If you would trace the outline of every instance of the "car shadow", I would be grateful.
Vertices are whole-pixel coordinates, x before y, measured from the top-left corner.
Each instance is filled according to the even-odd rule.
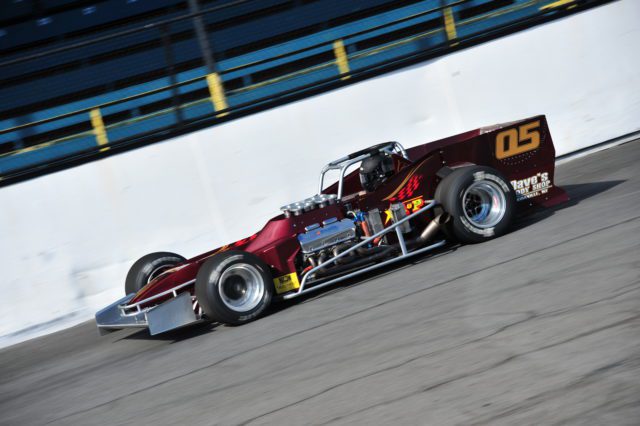
[[[600,194],[626,181],[627,180],[614,180],[612,181],[607,181],[586,183],[561,185],[561,188],[565,190],[569,197],[568,201],[549,208],[540,208],[529,214],[518,217],[512,226],[512,231],[520,230],[528,226],[546,219],[554,214],[558,211],[578,205],[581,202],[592,197]]]
[[[558,206],[560,208],[566,208],[575,205],[584,200],[600,194],[627,181],[625,180],[614,180],[610,181],[606,181],[577,184],[570,184],[561,186],[569,195],[570,199],[569,201]]]
[[[176,329],[155,335],[151,335],[147,329],[140,329],[116,340],[149,340],[166,341],[171,343],[175,343],[202,335],[207,334],[212,332],[222,324],[203,322],[196,324]]]

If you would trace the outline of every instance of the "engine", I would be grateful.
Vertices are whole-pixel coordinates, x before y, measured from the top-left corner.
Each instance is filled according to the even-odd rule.
[[[326,260],[337,255],[342,251],[358,242],[359,235],[359,231],[355,222],[351,219],[345,219],[329,218],[320,224],[318,223],[307,226],[304,233],[302,233],[297,236],[301,249],[303,263],[312,267],[316,266],[322,263]],[[351,255],[349,259],[345,261],[351,260]]]
[[[384,228],[380,211],[375,208],[365,212],[356,209],[348,213],[353,217],[340,220],[334,217],[325,220],[321,223],[316,223],[306,226],[303,233],[297,234],[297,239],[300,245],[301,253],[298,263],[300,270],[308,270],[321,264],[347,250],[365,238],[374,237],[366,246],[362,246],[352,251],[347,255],[327,264],[314,272],[314,277],[326,276],[341,272],[385,259],[397,252],[397,244],[388,242],[386,236],[377,236]],[[299,216],[306,212],[331,205],[336,203],[336,196],[332,194],[320,194],[302,201],[281,207],[285,217]],[[405,206],[400,203],[394,203],[389,207],[393,222],[398,222],[406,216]],[[412,226],[407,222],[403,222],[400,226],[400,231],[404,234],[412,234]],[[407,244],[423,244],[422,237],[418,237],[415,241],[408,241]]]
[[[356,226],[353,220],[349,219],[344,219],[339,221],[335,218],[331,218],[323,221],[322,225],[316,223],[308,226],[305,229],[306,232],[298,235],[298,240],[301,246],[303,253],[307,255],[314,254],[323,250],[330,249],[340,244],[356,240]]]

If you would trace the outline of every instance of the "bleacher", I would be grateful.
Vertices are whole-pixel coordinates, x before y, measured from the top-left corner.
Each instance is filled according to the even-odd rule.
[[[601,3],[595,0],[349,0],[237,0],[199,1],[200,13],[193,13],[187,1],[171,0],[36,1],[0,0],[0,184],[52,170],[64,164],[76,164],[171,136],[334,87],[427,57],[434,57],[502,34],[514,31]],[[207,64],[196,29],[196,20],[201,18],[212,58]]]

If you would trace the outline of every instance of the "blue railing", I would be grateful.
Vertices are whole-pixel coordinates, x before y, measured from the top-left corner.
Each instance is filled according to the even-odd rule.
[[[304,26],[280,25],[282,31],[269,39],[252,36],[242,41],[243,25],[230,26],[225,38],[213,32],[216,70],[206,68],[192,26],[193,14],[160,22],[96,41],[84,42],[53,54],[40,53],[21,59],[0,62],[1,79],[0,96],[9,99],[14,116],[0,121],[0,146],[6,147],[0,155],[0,177],[5,183],[67,164],[73,164],[211,124],[323,90],[423,58],[436,56],[480,40],[604,2],[591,0],[463,0],[455,1],[423,0],[353,19],[343,18],[327,23],[328,10],[322,18],[328,28],[305,34]],[[33,79],[33,64],[44,64],[50,67],[67,66]],[[82,53],[95,62],[75,70],[67,64]],[[95,85],[107,82],[108,92],[84,97]],[[202,12],[204,23],[211,16],[221,19],[218,9]],[[45,101],[38,103],[28,93],[43,92]],[[292,29],[299,32],[295,38],[287,32]],[[23,79],[23,85],[5,83]],[[307,8],[305,13],[314,13],[314,8]],[[87,78],[87,72],[99,78]],[[276,21],[278,14],[267,17]],[[101,55],[112,54],[110,59]]]

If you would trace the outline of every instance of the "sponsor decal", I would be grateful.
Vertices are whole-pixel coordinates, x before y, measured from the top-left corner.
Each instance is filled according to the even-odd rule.
[[[406,211],[407,215],[415,212],[425,206],[425,201],[423,196],[420,196],[406,201],[402,201]],[[384,224],[385,226],[392,221],[392,214],[390,208],[385,211],[385,219]]]
[[[278,294],[284,293],[293,290],[298,289],[300,286],[298,277],[296,272],[289,274],[278,277],[273,280],[276,292]]]
[[[517,201],[521,201],[542,195],[547,193],[550,188],[552,188],[552,183],[549,177],[549,172],[541,172],[530,177],[511,181],[511,183],[516,193]]]

